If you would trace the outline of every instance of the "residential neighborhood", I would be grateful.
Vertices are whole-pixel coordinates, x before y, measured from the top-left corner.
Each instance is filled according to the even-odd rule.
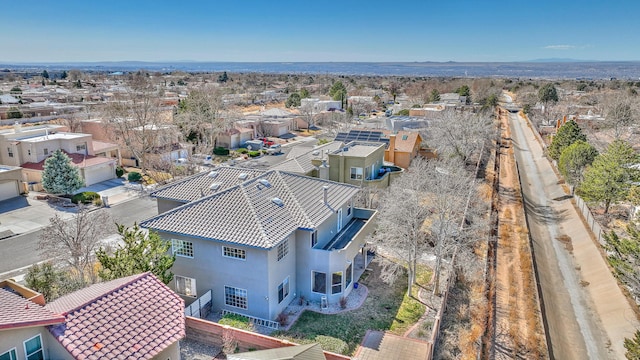
[[[610,97],[610,80],[585,85],[592,93],[587,95],[580,81],[551,82],[502,79],[414,79],[401,87],[397,79],[316,75],[304,78],[273,74],[153,72],[142,70],[127,72],[73,71],[73,80],[56,71],[17,74],[0,82],[0,246],[31,251],[0,269],[0,300],[14,310],[0,317],[0,359],[169,358],[271,359],[283,356],[320,359],[435,358],[475,357],[493,359],[497,348],[506,347],[522,358],[551,358],[550,354],[587,354],[585,358],[615,358],[626,353],[625,343],[639,323],[632,305],[638,292],[634,269],[617,265],[620,258],[637,270],[621,239],[633,238],[636,174],[635,122],[614,121],[611,111],[632,103]],[[615,169],[626,172],[622,195],[609,199],[592,183],[614,169],[592,174],[598,154],[625,153]],[[580,140],[586,163],[567,162],[561,154]],[[536,213],[523,204],[534,198],[549,214]],[[575,269],[598,267],[598,275],[578,270],[570,274],[556,263]],[[574,105],[598,94],[600,105]],[[556,322],[559,313],[570,313],[572,321]],[[541,90],[553,85],[557,100]],[[586,343],[581,334],[589,333],[598,341]],[[551,286],[562,280],[566,294]],[[257,76],[267,85],[254,86]],[[555,254],[540,259],[534,253]]]

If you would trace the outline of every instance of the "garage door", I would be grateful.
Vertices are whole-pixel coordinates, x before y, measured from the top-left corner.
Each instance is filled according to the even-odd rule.
[[[18,187],[18,182],[14,180],[10,180],[12,181],[4,182],[0,182],[0,201],[9,199],[14,197],[19,196]]]
[[[87,168],[85,170],[85,177],[86,187],[97,183],[115,178],[115,168],[111,166],[112,165],[108,164]]]

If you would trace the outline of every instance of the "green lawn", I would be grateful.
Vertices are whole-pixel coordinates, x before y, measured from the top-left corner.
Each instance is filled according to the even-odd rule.
[[[406,330],[418,320],[425,310],[425,306],[414,299],[405,296],[407,276],[399,277],[393,285],[384,284],[378,277],[378,264],[371,264],[372,273],[359,281],[368,287],[369,293],[363,305],[358,309],[334,315],[321,314],[311,311],[305,311],[290,330],[277,332],[274,336],[288,339],[294,342],[305,343],[317,341],[316,336],[323,335],[343,340],[347,345],[346,351],[340,351],[346,355],[352,355],[368,330],[389,330],[396,334],[402,335]],[[426,273],[417,278],[425,286],[431,274],[424,269]],[[331,351],[336,351],[331,349],[325,349]]]

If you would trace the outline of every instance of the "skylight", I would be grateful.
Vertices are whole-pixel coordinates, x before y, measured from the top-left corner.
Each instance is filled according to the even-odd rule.
[[[238,178],[242,180],[246,180],[248,176],[248,174],[246,173],[242,173],[238,175]]]
[[[209,188],[214,191],[219,189],[221,185],[220,183],[212,183]]]
[[[276,197],[277,198],[273,198],[272,201],[275,204],[280,207],[283,207],[284,205],[284,203],[281,199]]]
[[[270,182],[266,179],[259,179],[258,181],[267,188],[271,187],[271,186]]]
[[[210,171],[208,175],[210,178],[214,178],[218,176],[218,171],[212,171],[211,172]]]

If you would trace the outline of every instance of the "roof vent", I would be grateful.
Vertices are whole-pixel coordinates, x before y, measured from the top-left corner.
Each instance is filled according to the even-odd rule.
[[[209,188],[210,188],[210,190],[214,191],[219,189],[221,185],[220,183],[214,183],[212,184],[211,184]]]
[[[284,206],[284,202],[279,198],[276,197],[272,199],[272,202],[277,205],[277,206],[282,207]]]
[[[317,156],[321,153],[317,150],[313,150],[315,151],[312,151],[312,155]]]
[[[270,182],[266,179],[262,178],[264,179],[259,179],[258,181],[267,188],[271,187],[271,186]]]
[[[238,176],[239,179],[242,180],[246,180],[248,178],[248,174],[246,173],[240,173]]]
[[[209,171],[208,177],[213,178],[217,177],[218,175],[218,171],[211,171],[210,173]]]

